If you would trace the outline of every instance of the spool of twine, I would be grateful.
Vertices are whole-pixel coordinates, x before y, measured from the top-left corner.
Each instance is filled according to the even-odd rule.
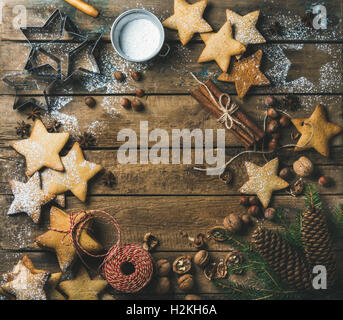
[[[70,232],[73,243],[80,258],[85,266],[91,269],[85,261],[81,253],[93,258],[103,258],[103,261],[96,272],[102,275],[113,288],[124,293],[134,293],[139,291],[149,283],[152,277],[153,271],[153,263],[151,255],[145,250],[137,245],[129,244],[120,245],[120,229],[118,224],[114,218],[104,211],[98,210],[90,210],[79,222],[75,223],[75,218],[78,215],[71,215],[74,222],[71,222]],[[117,242],[104,254],[93,254],[84,249],[80,244],[80,235],[86,224],[93,220],[101,220],[112,226],[117,232]]]

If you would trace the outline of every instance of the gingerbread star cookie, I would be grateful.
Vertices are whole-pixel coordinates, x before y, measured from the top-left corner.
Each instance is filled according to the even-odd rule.
[[[267,78],[260,70],[260,66],[262,58],[262,50],[259,50],[249,57],[246,58],[239,61],[235,61],[232,68],[230,74],[224,73],[218,77],[219,81],[234,83],[237,91],[238,96],[241,100],[245,96],[249,89],[253,86],[265,86],[271,84]]]
[[[340,126],[327,121],[324,108],[320,103],[315,110],[309,118],[305,119],[292,119],[292,123],[294,124],[296,128],[301,134],[301,136],[297,143],[297,146],[295,147],[295,151],[300,151],[309,149],[313,148],[325,157],[329,157],[329,143],[332,138],[337,135],[343,131],[343,127]]]
[[[235,39],[240,42],[245,46],[252,44],[265,43],[266,41],[262,35],[257,31],[256,26],[260,12],[259,10],[252,12],[244,16],[242,16],[228,9],[226,11],[227,16],[227,20],[235,27]]]
[[[18,213],[25,212],[29,216],[30,216],[34,223],[38,223],[40,219],[41,207],[55,198],[55,195],[44,191],[41,188],[41,183],[39,173],[40,172],[36,172],[28,181],[27,183],[20,182],[15,180],[10,181],[11,188],[14,195],[14,199],[8,211],[8,215],[12,215]]]
[[[89,276],[85,268],[81,267],[76,278],[72,280],[69,280],[61,282],[60,285],[61,290],[67,295],[69,300],[99,300],[98,294],[105,289],[107,285],[107,281],[103,280],[92,280]]]
[[[14,142],[12,146],[17,152],[25,156],[27,168],[26,173],[29,177],[32,175],[43,167],[48,167],[60,171],[64,169],[60,158],[59,153],[69,139],[69,133],[48,133],[44,125],[41,120],[37,119],[32,130],[30,138]]]
[[[207,5],[207,0],[201,0],[193,4],[189,4],[184,0],[174,0],[174,15],[165,20],[163,23],[164,26],[171,29],[178,30],[179,37],[182,44],[185,45],[189,42],[195,33],[199,33],[210,32],[214,29],[202,18],[203,14]]]
[[[87,215],[85,212],[71,215],[64,212],[56,207],[52,207],[50,213],[50,230],[35,239],[35,243],[38,247],[51,250],[56,252],[57,257],[61,270],[64,271],[71,266],[77,257],[77,253],[72,241],[70,233],[69,233],[72,221],[74,218],[74,223],[77,223]],[[91,253],[99,253],[103,249],[101,245],[89,235],[86,229],[82,229],[80,233],[79,242],[82,248]]]
[[[43,189],[49,192],[57,195],[65,192],[69,190],[78,198],[85,203],[87,192],[87,182],[99,172],[102,170],[102,166],[86,161],[79,143],[76,142],[66,156],[61,158],[65,171],[66,172],[60,172],[49,169],[42,172]]]
[[[48,300],[65,300],[65,298],[56,288],[62,276],[62,274],[60,271],[59,273],[55,273],[51,274],[51,275],[45,286],[45,290],[47,297]]]
[[[29,257],[25,255],[22,260],[18,262],[18,263],[11,272],[4,275],[3,277],[5,281],[1,288],[6,292],[10,294],[15,296],[17,300],[46,300],[46,294],[44,290],[44,287],[50,275],[47,271],[41,270],[36,269],[33,265]]]
[[[244,184],[240,189],[240,193],[252,194],[256,194],[260,200],[264,208],[268,207],[273,191],[277,191],[288,187],[290,185],[277,175],[279,161],[277,157],[266,164],[262,168],[250,162],[245,162],[245,164],[249,178],[249,181]]]
[[[227,72],[228,68],[230,64],[231,56],[242,54],[246,50],[244,46],[239,42],[233,39],[232,34],[232,28],[230,23],[225,23],[217,33],[213,33],[201,34],[201,39],[205,42],[206,46],[198,60],[199,63],[215,60],[223,72]]]

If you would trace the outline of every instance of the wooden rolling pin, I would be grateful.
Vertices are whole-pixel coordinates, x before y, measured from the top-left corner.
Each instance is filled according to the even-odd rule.
[[[99,12],[99,11],[92,6],[81,0],[63,0],[73,6],[84,13],[91,16],[95,18],[98,16]]]

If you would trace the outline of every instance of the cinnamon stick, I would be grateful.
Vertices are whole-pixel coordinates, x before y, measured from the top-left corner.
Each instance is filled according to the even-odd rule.
[[[204,95],[199,87],[191,91],[191,96],[195,99],[206,108],[218,119],[220,118],[222,114],[220,110]],[[248,136],[245,135],[237,126],[233,126],[231,130],[235,137],[239,139],[244,145],[246,147],[250,147],[253,143],[252,138]]]
[[[262,130],[244,113],[239,109],[232,115],[234,116],[248,128],[251,130],[254,135],[256,139],[256,141],[258,141],[263,138],[265,134],[263,130]],[[213,81],[209,79],[205,83],[206,85],[213,94],[216,99],[219,100],[219,99],[222,94],[221,90],[217,87]],[[223,99],[223,103],[225,104],[227,103],[227,99],[225,96]]]

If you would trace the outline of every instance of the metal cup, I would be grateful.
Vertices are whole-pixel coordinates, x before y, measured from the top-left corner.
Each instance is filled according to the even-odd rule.
[[[114,48],[117,53],[123,58],[129,61],[134,62],[145,62],[150,60],[158,55],[162,48],[164,43],[165,37],[165,32],[162,24],[156,16],[152,13],[144,9],[132,9],[125,12],[118,16],[114,22],[111,31],[111,41]],[[151,21],[159,29],[160,33],[160,42],[156,50],[150,55],[143,59],[134,59],[126,55],[121,48],[120,44],[120,40],[121,32],[124,26],[128,23],[132,21],[138,19],[147,19]]]

